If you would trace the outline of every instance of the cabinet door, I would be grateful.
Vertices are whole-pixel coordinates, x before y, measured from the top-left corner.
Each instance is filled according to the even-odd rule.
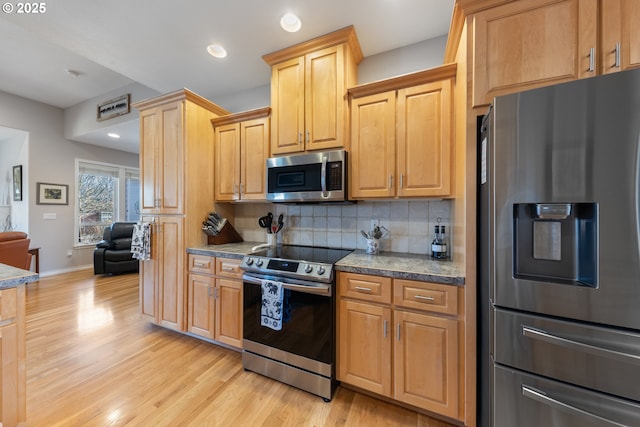
[[[223,278],[216,278],[216,284],[217,290],[216,306],[215,339],[218,341],[237,348],[242,348],[242,335],[243,325],[242,321],[243,317],[242,286],[242,281]]]
[[[184,307],[185,309],[184,261],[183,232],[184,226],[182,217],[158,217],[157,233],[150,238],[157,241],[158,289],[158,321],[161,326],[180,331],[185,331]]]
[[[240,196],[240,192],[239,188],[240,182],[240,142],[241,136],[240,127],[240,123],[227,124],[215,128],[215,180],[214,184],[215,192],[215,200],[220,201],[225,201],[238,200]]]
[[[338,363],[337,376],[340,381],[389,397],[391,396],[391,326],[391,310],[387,307],[341,299],[339,307],[337,359]]]
[[[153,217],[143,217],[141,221],[150,223],[150,259],[139,262],[139,293],[140,315],[156,325],[159,321],[158,316],[158,296],[157,287],[158,277],[159,247],[160,241],[156,238],[158,227]]]
[[[150,213],[155,211],[159,195],[157,195],[157,184],[159,171],[157,165],[158,163],[160,143],[160,126],[161,120],[159,108],[153,108],[141,111],[139,120],[140,132],[140,177],[142,182],[141,195],[141,208],[143,212]]]
[[[215,281],[214,277],[195,274],[189,274],[188,279],[188,312],[187,331],[207,338],[214,339],[215,312],[215,301],[214,297]]]
[[[142,111],[140,117],[140,162],[142,185],[142,213],[177,214],[182,212],[182,188],[183,178],[182,173],[183,151],[182,143],[183,115],[183,103],[179,101]]]
[[[157,307],[158,305],[157,296],[158,260],[157,259],[158,244],[152,235],[151,246],[151,259],[144,261],[140,261],[139,278],[139,290],[140,310],[141,316],[154,323],[159,323],[157,315],[158,314]]]
[[[600,14],[601,19],[600,52],[601,73],[605,74],[638,67],[640,66],[640,32],[636,31],[640,23],[640,3],[636,0],[609,0],[601,3]]]
[[[304,151],[303,137],[304,127],[304,57],[300,57],[272,66],[271,92],[272,114],[271,155]]]
[[[473,69],[473,107],[489,104],[495,96],[596,75],[596,66],[590,67],[590,52],[597,49],[597,0],[524,0],[509,3],[479,12],[473,16],[474,60]]]
[[[458,418],[458,337],[457,320],[395,310],[394,315],[395,330],[394,361],[394,399],[453,418]]]
[[[242,123],[241,132],[240,167],[241,198],[245,200],[265,200],[266,196],[266,160],[269,156],[270,119],[266,117],[261,119],[250,120]]]
[[[306,150],[311,150],[343,147],[345,143],[346,114],[344,64],[344,46],[335,46],[305,55],[305,132],[304,137]]]
[[[399,90],[397,102],[397,158],[398,184],[397,195],[401,197],[412,197],[447,196],[451,194],[452,126],[452,81],[449,79]]]
[[[351,99],[351,155],[349,164],[350,194],[351,198],[387,198],[395,195],[395,148],[396,126],[395,116],[396,110],[396,91],[391,91],[383,93]]]
[[[18,329],[16,323],[11,323],[0,327],[0,369],[1,411],[0,415],[3,425],[12,426],[17,425],[19,421],[25,421],[19,419],[19,410],[18,406],[24,397],[20,398],[20,392],[19,388],[20,380],[20,365],[18,351]]]

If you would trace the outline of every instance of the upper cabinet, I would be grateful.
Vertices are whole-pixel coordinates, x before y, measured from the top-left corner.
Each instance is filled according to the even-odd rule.
[[[215,180],[214,184],[216,201],[265,200],[266,194],[265,178],[266,174],[266,160],[269,156],[270,121],[269,116],[271,108],[268,107],[218,118],[211,120],[215,130]]]
[[[600,38],[600,62],[601,70],[604,74],[632,68],[640,67],[640,31],[636,30],[640,27],[640,2],[634,0],[601,0],[599,9],[600,15],[600,27],[602,31]]]
[[[510,2],[472,14],[473,30],[473,106],[489,105],[495,96],[636,67],[640,65],[640,36],[637,31],[632,31],[635,25],[640,24],[640,5],[634,0],[523,0]],[[473,8],[473,2],[467,2],[466,7]]]
[[[434,197],[448,197],[452,194],[453,100],[453,88],[456,71],[455,63],[391,79],[363,85],[349,89],[351,110],[350,197],[355,198]]]
[[[200,172],[211,173],[211,163],[212,156],[206,159],[204,153],[212,153],[213,135],[210,120],[220,115],[228,114],[228,111],[185,89],[159,97],[136,103],[134,107],[140,110],[140,173],[142,184],[142,201],[141,212],[147,214],[184,214],[187,208],[185,204],[190,200],[197,205],[201,203],[198,199],[198,195],[206,194],[199,191],[199,186],[212,185],[213,177],[208,178]],[[185,169],[187,163],[189,168]]]
[[[348,108],[345,96],[347,87],[357,84],[357,64],[364,58],[353,27],[351,26],[334,32],[264,56],[263,59],[272,67],[271,90],[272,117],[271,122],[271,155],[323,149],[347,147],[348,137]]]

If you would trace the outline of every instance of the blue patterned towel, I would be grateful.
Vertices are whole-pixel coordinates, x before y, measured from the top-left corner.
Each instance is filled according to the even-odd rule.
[[[283,294],[282,283],[270,280],[262,280],[261,284],[262,292],[261,321],[261,325],[276,330],[282,330],[283,308]]]

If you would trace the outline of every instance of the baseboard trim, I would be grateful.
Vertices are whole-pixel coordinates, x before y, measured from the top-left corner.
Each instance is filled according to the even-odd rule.
[[[91,264],[87,264],[89,265],[85,265],[77,266],[69,268],[54,270],[52,270],[44,272],[40,272],[39,275],[41,278],[46,277],[62,274],[72,272],[79,271],[87,269],[92,269],[93,265]]]

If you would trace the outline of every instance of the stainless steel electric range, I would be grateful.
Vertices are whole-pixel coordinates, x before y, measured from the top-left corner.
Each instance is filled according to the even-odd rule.
[[[329,402],[335,387],[335,263],[351,252],[350,250],[287,245],[279,245],[260,250],[245,256],[240,264],[243,271],[243,366],[245,370],[253,371],[317,395]]]

